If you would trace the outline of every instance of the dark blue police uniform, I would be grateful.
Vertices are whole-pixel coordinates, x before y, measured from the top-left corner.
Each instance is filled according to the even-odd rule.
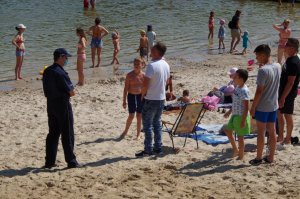
[[[47,99],[47,108],[48,118],[49,132],[46,139],[46,161],[45,166],[50,168],[55,165],[56,158],[59,139],[61,134],[61,138],[64,152],[65,160],[68,164],[69,167],[76,166],[77,164],[76,157],[74,153],[74,133],[73,122],[74,124],[73,116],[72,107],[70,103],[70,91],[73,91],[74,88],[70,79],[67,72],[58,64],[54,63],[44,71],[43,78],[43,85],[44,93]]]

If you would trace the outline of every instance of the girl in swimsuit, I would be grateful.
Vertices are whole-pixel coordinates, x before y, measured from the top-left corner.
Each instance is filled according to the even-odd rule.
[[[278,63],[282,64],[283,59],[285,59],[284,54],[284,49],[287,42],[288,38],[290,38],[291,34],[291,28],[290,30],[289,25],[290,21],[288,20],[284,20],[284,22],[282,24],[278,25],[273,25],[273,28],[279,31],[279,38],[278,53],[277,55],[278,59]]]
[[[113,59],[111,63],[112,64],[114,64],[116,60],[116,65],[117,64],[120,64],[118,59],[117,56],[120,50],[120,35],[117,31],[116,29],[112,34],[112,38],[114,47]]]
[[[209,41],[211,38],[211,40],[213,39],[214,31],[214,12],[212,11],[211,10],[209,19],[208,23],[208,27],[209,31],[208,37]]]
[[[22,79],[21,74],[21,68],[22,66],[25,53],[25,49],[23,33],[25,32],[26,26],[22,25],[24,24],[19,24],[16,28],[16,29],[18,32],[12,41],[12,43],[15,47],[16,45],[16,59],[15,76],[15,80],[19,80]]]
[[[84,63],[86,60],[86,55],[85,50],[87,41],[86,36],[83,29],[79,28],[77,28],[76,31],[76,33],[79,38],[77,49],[77,62],[78,80],[78,84],[76,85],[83,86],[84,84],[84,78],[83,67]]]

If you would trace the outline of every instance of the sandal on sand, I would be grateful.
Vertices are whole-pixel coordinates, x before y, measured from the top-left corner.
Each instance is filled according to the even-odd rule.
[[[255,158],[255,159],[249,161],[250,164],[254,166],[258,166],[258,165],[262,164],[262,159],[259,160]]]
[[[274,161],[270,161],[266,155],[263,159],[265,163],[270,164],[274,163]]]

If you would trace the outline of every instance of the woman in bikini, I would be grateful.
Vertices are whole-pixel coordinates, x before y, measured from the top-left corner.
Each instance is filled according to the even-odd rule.
[[[77,28],[76,31],[76,33],[79,38],[77,49],[77,62],[78,80],[78,84],[76,85],[83,86],[84,84],[84,76],[83,69],[84,63],[86,60],[86,52],[85,54],[86,45],[87,41],[86,36],[83,29],[79,28]]]
[[[16,29],[18,32],[12,41],[12,43],[16,48],[16,59],[15,76],[15,80],[19,80],[22,79],[21,74],[21,68],[23,63],[25,52],[25,46],[24,44],[25,40],[23,36],[24,31],[25,33],[26,26],[22,25],[24,24],[19,24],[16,28]]]
[[[208,23],[208,27],[209,31],[208,37],[209,41],[210,39],[213,40],[214,32],[214,12],[212,11],[211,10],[209,19]]]
[[[282,64],[282,63],[285,58],[284,52],[285,46],[287,42],[288,38],[290,38],[292,30],[289,28],[289,23],[291,22],[287,19],[281,24],[277,25],[273,25],[273,28],[279,31],[279,38],[278,51],[277,55],[278,59],[278,63]]]

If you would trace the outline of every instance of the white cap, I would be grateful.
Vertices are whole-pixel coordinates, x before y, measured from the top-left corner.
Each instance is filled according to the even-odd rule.
[[[238,69],[239,68],[233,67],[235,68],[232,68],[229,70],[227,74],[230,75],[231,75],[235,74]]]
[[[18,24],[16,27],[16,28],[21,29],[26,29],[26,26],[22,24]]]

